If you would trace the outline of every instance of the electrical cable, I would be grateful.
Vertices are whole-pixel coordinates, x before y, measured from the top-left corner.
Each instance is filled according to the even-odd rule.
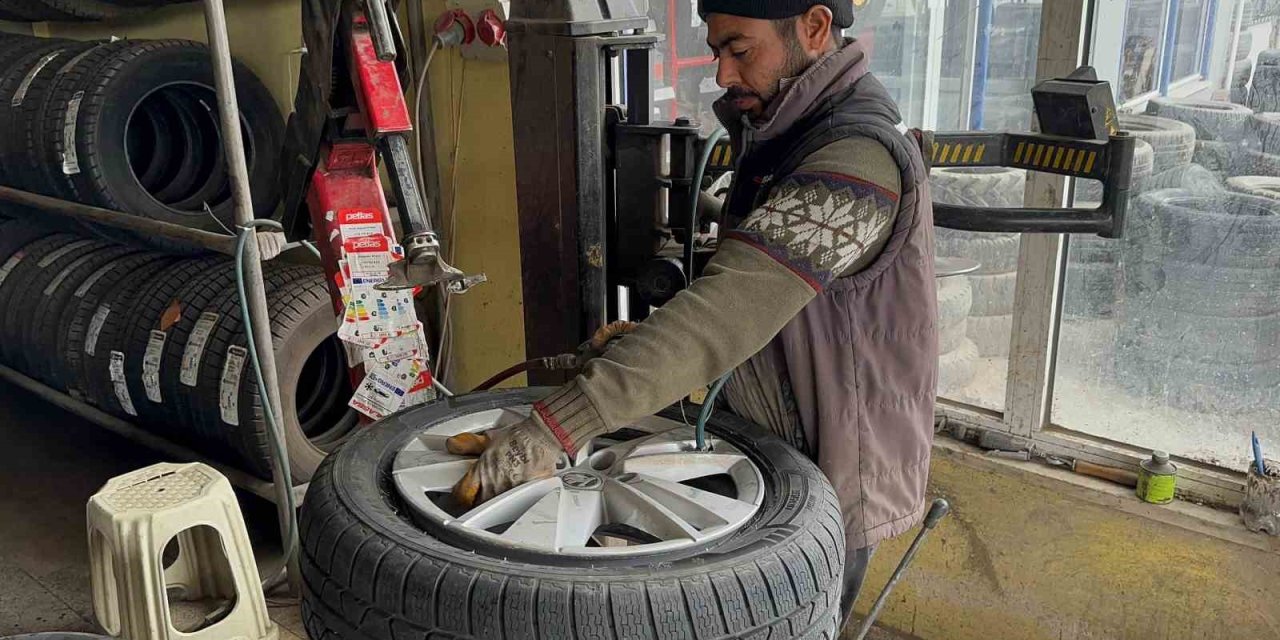
[[[442,46],[441,39],[437,36],[432,38],[432,45],[421,70],[415,86],[414,114],[415,120],[421,112],[421,102],[430,67],[436,53]],[[423,135],[431,134],[434,132],[424,132],[420,126],[415,129],[414,144],[414,156],[419,168],[418,174],[419,192],[425,194],[425,173],[427,169],[422,160],[421,140]]]
[[[272,407],[271,396],[263,378],[259,356],[259,346],[255,341],[252,320],[250,315],[244,276],[244,252],[248,239],[255,234],[255,227],[263,227],[275,230],[282,230],[282,224],[268,219],[261,219],[239,226],[235,257],[235,277],[241,312],[241,318],[246,334],[246,345],[255,374],[263,413],[271,436],[268,440],[271,452],[271,464],[274,477],[280,477],[290,490],[284,492],[286,496],[287,516],[284,523],[284,561],[280,570],[275,576],[262,580],[263,593],[268,593],[286,581],[290,560],[297,552],[297,509],[291,473],[285,451],[283,432]]]
[[[458,87],[458,97],[454,104],[452,130],[454,146],[451,158],[450,195],[450,212],[444,240],[447,262],[453,264],[456,247],[456,216],[458,196],[457,185],[457,173],[461,140],[461,128],[462,108],[465,100],[466,62],[465,57],[462,62]],[[451,363],[454,343],[452,332],[452,294],[442,287],[442,293],[445,297],[444,309],[441,324],[441,333],[437,351],[436,369],[435,373],[437,378],[444,378]]]

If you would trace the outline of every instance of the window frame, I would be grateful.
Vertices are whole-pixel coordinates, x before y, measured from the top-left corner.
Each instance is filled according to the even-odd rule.
[[[972,429],[997,431],[1028,439],[1037,451],[1136,471],[1151,452],[1137,446],[1090,435],[1052,421],[1053,390],[1069,240],[1061,234],[1022,234],[1020,244],[1015,285],[1013,324],[1004,411],[993,411],[939,396],[938,413],[943,419]],[[1089,61],[1091,50],[1103,41],[1096,40],[1099,19],[1108,6],[1127,5],[1127,0],[1043,0],[1036,80],[1060,76]],[[1175,455],[1180,466],[1179,493],[1197,501],[1234,508],[1244,498],[1244,473]],[[1063,177],[1029,172],[1026,190],[1027,206],[1066,206],[1069,185]],[[1208,87],[1207,78],[1191,76],[1165,89],[1179,91]],[[1121,105],[1130,109],[1154,97],[1148,94]],[[1212,40],[1204,44],[1204,55],[1212,56]],[[1202,37],[1210,38],[1215,25],[1208,25]],[[1234,6],[1231,18],[1239,19]],[[1234,47],[1235,28],[1229,49]],[[1077,23],[1078,29],[1064,28]],[[1219,0],[1209,1],[1215,7]]]

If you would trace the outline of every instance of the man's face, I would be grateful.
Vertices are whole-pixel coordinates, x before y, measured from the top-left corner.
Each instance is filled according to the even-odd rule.
[[[771,21],[713,13],[707,16],[708,33],[707,42],[718,61],[717,84],[726,90],[726,97],[735,109],[747,114],[754,120],[761,117],[769,103],[779,94],[781,80],[801,74],[811,61],[795,32],[786,35]],[[796,25],[786,21],[788,28],[794,30]]]

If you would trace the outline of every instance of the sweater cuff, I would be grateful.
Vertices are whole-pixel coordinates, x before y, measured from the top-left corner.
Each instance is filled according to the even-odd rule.
[[[574,379],[549,396],[533,405],[534,411],[571,457],[576,456],[581,446],[593,438],[606,432],[607,426],[589,398]]]

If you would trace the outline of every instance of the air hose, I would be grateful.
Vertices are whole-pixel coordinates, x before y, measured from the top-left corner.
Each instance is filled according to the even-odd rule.
[[[693,240],[698,222],[698,197],[702,190],[702,182],[713,151],[717,143],[728,134],[725,129],[719,128],[709,136],[696,163],[690,195],[689,208],[689,241],[684,252],[686,286],[692,282],[693,276]]]
[[[285,451],[283,432],[272,407],[271,396],[263,378],[259,357],[260,346],[255,341],[252,320],[250,315],[244,275],[244,250],[247,242],[255,236],[254,227],[264,227],[278,231],[283,229],[281,224],[272,220],[252,220],[246,225],[236,227],[239,231],[235,256],[235,277],[241,312],[241,319],[245,329],[249,356],[254,370],[264,416],[268,427],[273,477],[282,479],[290,490],[284,492],[287,506],[284,527],[284,564],[276,575],[263,580],[262,587],[264,593],[268,593],[287,581],[287,570],[291,559],[297,552],[297,532],[296,505],[291,474]]]
[[[719,378],[713,383],[703,404],[695,427],[695,438],[696,446],[699,451],[707,451],[705,436],[705,426],[714,411],[714,404],[720,392],[732,375],[732,370]]]

